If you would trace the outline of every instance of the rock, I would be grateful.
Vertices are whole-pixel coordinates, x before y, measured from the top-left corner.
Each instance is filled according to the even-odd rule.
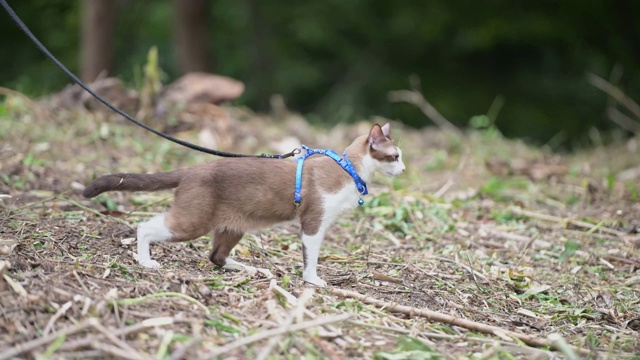
[[[238,98],[244,91],[245,85],[241,82],[228,77],[200,72],[192,72],[186,74],[171,84],[163,90],[158,101],[159,105],[166,106],[196,103],[208,103],[217,104]]]

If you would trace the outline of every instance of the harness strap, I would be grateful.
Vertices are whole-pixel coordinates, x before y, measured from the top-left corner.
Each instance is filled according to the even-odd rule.
[[[366,183],[358,174],[348,157],[346,149],[343,153],[344,158],[340,157],[337,153],[330,149],[325,150],[308,148],[307,146],[303,145],[300,147],[307,152],[305,154],[297,159],[296,177],[295,181],[294,202],[296,207],[300,205],[302,200],[301,194],[302,188],[302,176],[304,161],[309,157],[313,155],[319,154],[327,156],[334,160],[339,165],[352,177],[355,183],[358,193],[364,196],[368,194],[368,189]],[[363,205],[364,201],[359,198],[358,204]]]

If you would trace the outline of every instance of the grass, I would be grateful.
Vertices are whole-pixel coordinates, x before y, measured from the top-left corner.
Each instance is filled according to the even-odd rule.
[[[640,304],[640,249],[637,181],[619,174],[639,166],[638,158],[622,144],[560,155],[503,138],[496,131],[470,131],[463,140],[431,129],[419,130],[394,127],[392,136],[401,139],[408,173],[392,180],[377,176],[362,207],[341,219],[330,229],[322,249],[319,272],[332,288],[353,291],[388,305],[379,307],[357,299],[340,297],[328,289],[317,289],[300,310],[296,303],[306,287],[301,278],[301,249],[296,226],[284,225],[246,235],[235,251],[236,258],[269,271],[255,275],[222,271],[207,260],[208,239],[152,247],[153,256],[164,265],[160,270],[142,269],[135,260],[135,225],[169,206],[171,193],[111,193],[89,201],[77,194],[82,185],[107,172],[158,172],[212,160],[207,156],[173,146],[102,112],[88,112],[77,106],[54,107],[51,101],[4,101],[0,126],[0,156],[0,194],[12,195],[0,203],[0,260],[12,263],[2,274],[25,289],[26,296],[1,279],[0,349],[28,348],[22,356],[42,358],[69,358],[95,355],[118,357],[123,351],[133,358],[201,358],[227,348],[224,357],[413,359],[612,358],[639,358]],[[230,108],[235,119],[227,136],[235,140],[225,150],[253,153],[264,151],[274,139],[288,135],[287,126],[295,117],[278,121]],[[502,333],[490,334],[391,310],[396,305],[431,311],[548,340],[549,347],[533,347]],[[358,124],[339,131],[315,128],[306,145],[339,149],[347,145]],[[514,159],[537,168],[562,163],[568,171],[533,180],[530,174],[515,171]],[[179,134],[182,139],[198,142],[198,126]],[[508,166],[506,174],[486,165],[496,158]],[[260,335],[272,330],[279,340],[272,345]],[[259,131],[269,127],[268,139]],[[306,326],[327,319],[323,325]]]

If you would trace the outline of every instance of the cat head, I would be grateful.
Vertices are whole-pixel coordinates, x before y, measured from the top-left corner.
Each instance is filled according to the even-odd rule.
[[[390,124],[388,123],[382,126],[375,124],[370,131],[367,140],[368,150],[363,160],[365,163],[364,165],[374,171],[378,171],[389,176],[396,176],[402,174],[405,170],[405,166],[402,160],[402,150],[390,139]]]

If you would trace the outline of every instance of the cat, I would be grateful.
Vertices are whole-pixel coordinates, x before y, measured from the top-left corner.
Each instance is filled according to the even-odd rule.
[[[155,191],[176,188],[174,200],[168,212],[154,217],[137,227],[137,251],[139,264],[148,268],[157,268],[161,265],[150,257],[149,245],[153,243],[187,241],[212,232],[213,236],[212,247],[209,258],[213,263],[224,268],[254,272],[256,269],[233,260],[229,256],[230,252],[246,232],[284,222],[295,220],[300,221],[304,263],[303,281],[324,288],[327,283],[317,275],[317,264],[320,247],[327,229],[342,214],[357,207],[360,197],[354,178],[329,156],[315,155],[305,160],[302,174],[301,203],[297,205],[293,202],[296,177],[296,161],[258,158],[225,158],[194,167],[156,174],[135,174],[121,173],[102,176],[86,187],[83,192],[84,197],[91,198],[107,191]],[[368,183],[376,171],[391,176],[401,175],[405,170],[401,151],[390,138],[390,124],[381,125],[375,124],[368,134],[359,136],[346,149],[345,153],[362,180]]]

